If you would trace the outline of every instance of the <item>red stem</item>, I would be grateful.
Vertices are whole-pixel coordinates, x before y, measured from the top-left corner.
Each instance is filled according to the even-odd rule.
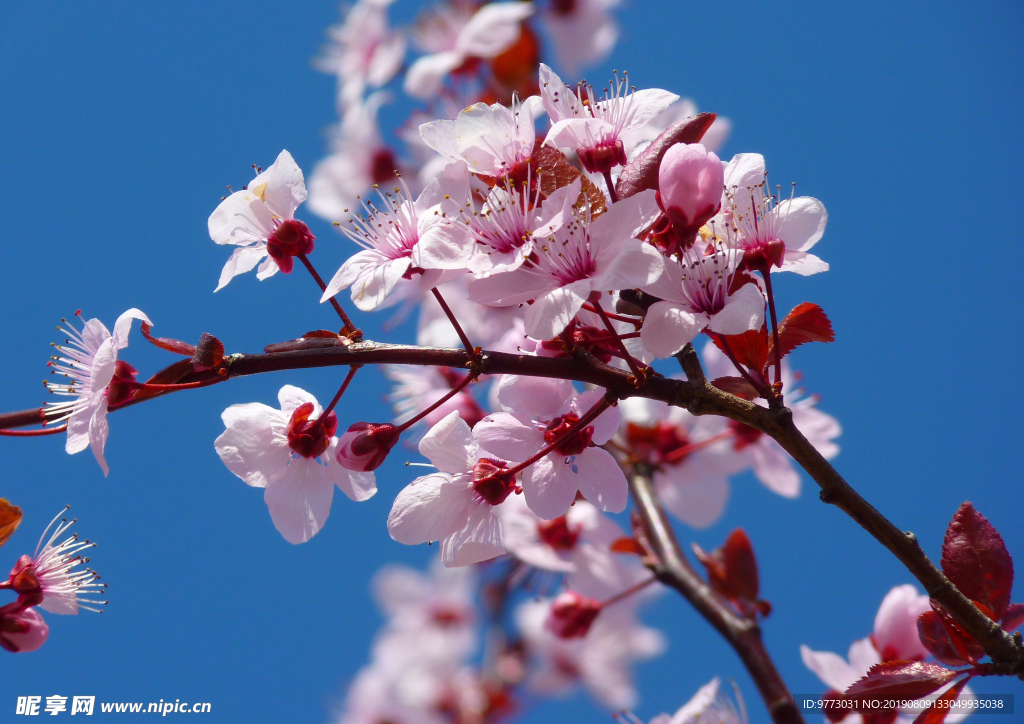
[[[474,348],[450,308],[445,301],[438,289],[435,286],[431,291],[446,315],[451,322],[465,348],[470,355],[474,355]]]
[[[447,393],[431,405],[406,422],[397,427],[399,433],[404,431],[422,419],[431,412],[439,407],[460,392],[478,377],[478,373],[474,371],[468,374],[461,380]]]
[[[774,346],[775,366],[774,381],[777,386],[781,379],[781,352],[776,311],[771,281],[771,266],[769,264],[766,270],[762,270],[762,277],[765,283],[768,304],[772,326],[772,330]],[[777,394],[768,399],[773,399],[777,398],[779,404],[783,403],[781,394]]]
[[[337,300],[332,296],[329,301],[343,322],[344,326],[350,337],[356,336],[357,330]],[[305,254],[297,254],[297,257],[304,265],[322,291],[326,292],[327,286]]]
[[[618,200],[618,195],[611,177],[610,169],[603,170],[603,175],[607,186],[610,198],[612,203],[616,203]]]
[[[633,374],[636,379],[638,385],[642,384],[644,378],[634,359],[629,353],[610,320],[598,301],[594,301],[593,305],[596,312],[600,317],[608,330],[614,338],[614,340],[622,353]]]
[[[18,437],[26,437],[43,436],[57,434],[64,432],[67,428],[67,423],[55,427],[36,430],[22,431],[24,430],[8,430],[0,429],[0,435]]]
[[[655,575],[611,597],[602,603],[602,608],[607,607],[624,599],[644,589],[658,580]]]
[[[642,325],[642,319],[638,317],[619,315],[620,314],[606,312],[606,315],[611,319],[628,323],[638,326]],[[584,303],[583,309],[597,314],[597,310],[589,303]]]
[[[317,422],[322,423],[333,410],[343,395],[360,366],[351,366],[341,386],[329,404],[318,418]]]

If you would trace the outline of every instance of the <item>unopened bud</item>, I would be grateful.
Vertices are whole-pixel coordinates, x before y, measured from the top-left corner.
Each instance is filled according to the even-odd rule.
[[[550,632],[561,638],[582,638],[588,633],[595,620],[600,613],[602,606],[599,601],[581,595],[574,591],[565,591],[553,600],[545,626]]]
[[[323,454],[330,445],[330,441],[337,429],[338,423],[336,415],[332,410],[322,422],[318,419],[309,420],[315,408],[312,402],[306,402],[298,407],[293,413],[287,428],[287,437],[290,448],[304,458],[316,458]]]
[[[340,437],[336,459],[342,467],[355,471],[372,471],[380,466],[400,437],[400,430],[390,423],[372,423],[360,422],[354,424]]]
[[[48,637],[48,627],[40,614],[33,608],[22,608],[19,603],[12,603],[0,608],[0,646],[13,653],[35,651],[43,645]]]
[[[267,241],[267,252],[283,273],[291,273],[293,266],[292,257],[301,254],[308,254],[313,251],[315,238],[305,223],[297,220],[286,220],[281,223]]]
[[[676,144],[666,151],[659,168],[658,202],[670,221],[679,249],[673,249],[669,253],[692,246],[700,228],[719,211],[724,188],[724,168],[721,161],[714,153],[708,152],[701,143],[688,144]]]

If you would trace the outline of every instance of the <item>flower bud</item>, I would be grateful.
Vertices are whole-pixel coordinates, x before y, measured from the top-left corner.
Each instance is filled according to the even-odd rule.
[[[360,422],[354,424],[340,437],[336,459],[341,466],[349,470],[358,471],[372,471],[380,466],[400,437],[400,430],[390,423],[372,423]]]
[[[297,220],[285,220],[277,228],[267,241],[267,252],[283,273],[291,273],[293,266],[292,257],[301,254],[310,254],[314,248],[313,242],[315,238],[305,223]]]
[[[599,601],[585,597],[574,591],[565,591],[553,600],[545,625],[546,629],[561,638],[583,638],[589,631],[591,626],[601,611],[602,606]]]
[[[336,415],[332,410],[321,423],[318,419],[309,420],[315,408],[312,402],[307,402],[297,407],[293,414],[287,428],[287,436],[289,447],[304,458],[316,458],[323,454],[330,445],[330,441],[337,429],[338,423]]]
[[[666,151],[659,168],[658,202],[670,221],[678,249],[672,249],[669,253],[687,248],[693,243],[700,228],[719,211],[724,188],[724,166],[715,154],[707,151],[701,143],[689,144],[676,144]]]
[[[35,651],[44,644],[48,636],[48,627],[40,614],[33,608],[22,609],[19,603],[12,603],[0,608],[0,647],[14,653]]]

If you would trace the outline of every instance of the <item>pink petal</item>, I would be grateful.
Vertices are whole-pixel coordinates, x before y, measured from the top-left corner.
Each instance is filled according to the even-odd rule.
[[[587,500],[600,509],[607,512],[618,513],[625,510],[628,497],[628,486],[624,474],[612,455],[602,448],[593,447],[574,457],[577,471],[576,478],[579,490]]]
[[[296,544],[306,542],[320,531],[329,515],[333,497],[334,484],[325,474],[323,467],[312,459],[294,458],[285,476],[267,485],[264,497],[275,527],[289,543]]]

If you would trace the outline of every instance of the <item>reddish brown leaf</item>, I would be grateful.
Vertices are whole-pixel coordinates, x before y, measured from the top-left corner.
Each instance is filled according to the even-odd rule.
[[[779,339],[781,355],[785,356],[798,346],[810,342],[834,342],[834,333],[830,321],[820,306],[805,301],[793,309],[779,324]],[[768,342],[768,350],[773,349],[773,338],[769,337]]]
[[[742,529],[736,529],[728,537],[722,547],[714,550],[709,554],[696,544],[692,545],[697,559],[707,568],[709,584],[722,595],[733,603],[744,615],[751,615],[755,609],[765,615],[771,610],[770,605],[757,600],[759,592],[759,579],[756,559],[749,538]]]
[[[1013,578],[1013,567],[1012,560],[1000,535],[987,519],[974,509],[970,502],[964,502],[951,521],[947,529],[943,545],[941,563],[943,571],[959,590],[972,600],[981,603],[989,609],[994,620],[1001,620],[1009,605]]]
[[[769,342],[766,325],[759,330],[751,330],[739,335],[724,336],[712,333],[708,335],[721,350],[728,355],[730,353],[742,364],[763,375],[768,361]]]
[[[616,191],[619,198],[626,198],[647,189],[658,189],[658,173],[661,161],[664,155],[671,146],[681,143],[698,143],[716,119],[716,113],[701,113],[695,116],[684,119],[673,124],[655,139],[623,169],[616,183]]]
[[[200,341],[195,350],[192,361],[194,370],[197,372],[212,369],[220,365],[224,357],[224,347],[222,342],[216,337],[204,332],[201,337]]]
[[[872,667],[865,676],[849,687],[845,693],[847,697],[907,699],[918,699],[931,693],[954,679],[959,673],[936,664],[911,661],[892,661],[878,664]]]
[[[303,336],[304,339],[317,338],[326,338],[335,339],[339,337],[339,334],[330,330],[319,329],[321,330],[314,330],[306,332]]]
[[[184,342],[170,338],[154,337],[150,334],[151,326],[144,322],[141,323],[141,332],[145,339],[156,346],[167,351],[174,353],[188,356],[192,356],[195,352],[195,347]]]
[[[530,161],[533,176],[538,180],[542,198],[546,198],[559,188],[566,186],[579,178],[582,183],[581,195],[575,205],[579,208],[589,204],[593,218],[606,211],[606,200],[604,194],[568,160],[564,154],[552,147],[542,145],[534,148]]]
[[[932,599],[930,605],[940,620],[955,652],[959,657],[973,664],[978,662],[985,654],[984,650],[978,642],[965,630],[956,621],[944,608]]]
[[[712,385],[723,391],[730,393],[743,399],[750,400],[756,399],[760,394],[747,380],[741,377],[726,376],[717,378],[712,381]]]
[[[927,611],[918,618],[917,625],[920,640],[925,647],[938,661],[951,666],[966,666],[968,662],[957,653],[938,614],[932,611]]]
[[[635,538],[627,537],[623,537],[613,541],[609,548],[613,552],[623,554],[632,554],[643,557],[647,554],[643,547]]]
[[[11,504],[8,500],[0,497],[0,547],[14,534],[22,519],[22,512],[20,508]]]
[[[971,677],[967,677],[958,682],[936,699],[932,706],[922,712],[915,719],[913,724],[942,724],[947,716],[951,709],[947,704],[956,700]]]
[[[1008,606],[1002,620],[1002,625],[1005,630],[1012,632],[1024,622],[1024,604],[1012,604]]]
[[[180,360],[166,367],[154,374],[151,378],[146,381],[146,384],[175,384],[179,382],[187,375],[193,372],[192,359],[186,359]]]

